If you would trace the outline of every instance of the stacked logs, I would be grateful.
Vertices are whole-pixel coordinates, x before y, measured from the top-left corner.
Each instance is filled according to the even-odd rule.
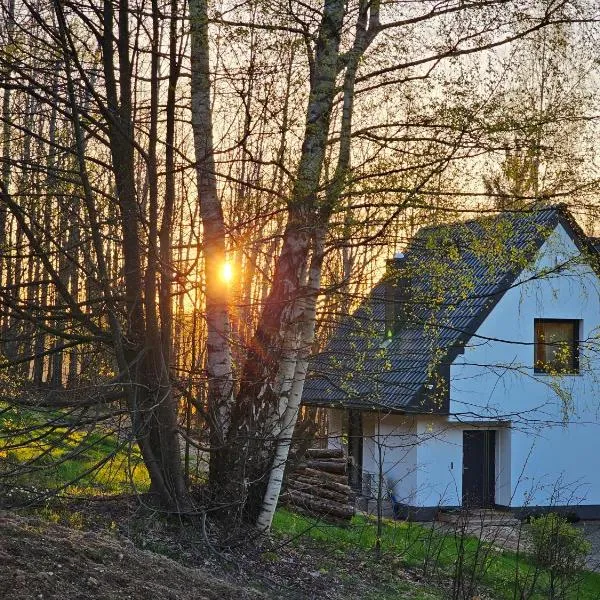
[[[307,449],[305,458],[288,477],[286,491],[282,497],[282,501],[296,510],[331,521],[348,522],[354,513],[354,491],[348,486],[347,467],[347,462],[342,449]]]

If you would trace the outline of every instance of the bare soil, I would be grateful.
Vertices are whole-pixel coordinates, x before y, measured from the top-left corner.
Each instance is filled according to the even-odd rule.
[[[250,531],[238,531],[235,537],[227,537],[217,523],[209,523],[204,530],[195,523],[183,524],[173,519],[161,519],[150,513],[141,513],[132,499],[123,498],[102,502],[76,502],[54,506],[48,511],[27,516],[0,510],[0,600],[245,600],[384,600],[401,597],[406,600],[428,600],[441,597],[417,573],[403,567],[401,558],[386,557],[381,563],[362,551],[333,551],[307,538],[290,544],[278,538],[262,540]],[[46,519],[58,519],[61,525]]]
[[[135,548],[132,544],[96,533],[75,530],[33,518],[19,517],[5,513],[0,515],[0,598],[15,600],[45,599],[68,600],[87,600],[91,598],[106,600],[199,600],[258,599],[267,597],[258,591],[246,586],[242,587],[220,579],[205,571],[184,566],[166,557]]]

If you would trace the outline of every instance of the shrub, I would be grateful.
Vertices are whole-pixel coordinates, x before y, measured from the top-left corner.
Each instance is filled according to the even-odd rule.
[[[575,582],[577,575],[585,568],[585,559],[591,548],[590,544],[585,540],[582,531],[571,525],[566,517],[553,513],[531,518],[531,534],[534,551],[534,559],[539,568],[545,570],[548,575],[549,587],[548,592],[550,600],[566,598],[569,589]]]

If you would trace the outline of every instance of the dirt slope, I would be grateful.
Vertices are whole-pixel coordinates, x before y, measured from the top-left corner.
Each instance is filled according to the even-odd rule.
[[[253,589],[243,589],[216,578],[198,569],[187,568],[165,557],[141,550],[103,535],[69,529],[39,520],[0,513],[0,598],[14,600],[45,599],[76,600],[215,600],[241,599],[256,600],[267,597]]]

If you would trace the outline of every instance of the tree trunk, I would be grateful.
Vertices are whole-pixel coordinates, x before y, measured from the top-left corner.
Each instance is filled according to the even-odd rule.
[[[233,455],[230,465],[233,496],[245,498],[245,516],[254,523],[258,517],[265,497],[267,474],[272,466],[274,453],[273,432],[268,430],[279,410],[280,399],[275,390],[276,381],[282,367],[281,357],[288,330],[298,315],[302,275],[306,269],[312,241],[319,223],[317,196],[326,149],[338,67],[340,38],[345,6],[341,0],[326,0],[318,36],[304,138],[297,174],[288,209],[288,218],[270,292],[267,298],[242,371],[240,389],[234,409],[228,445]]]
[[[11,129],[12,125],[11,106],[11,86],[7,85],[3,90],[2,103],[2,167],[0,175],[2,183],[7,190],[10,188],[11,142]],[[0,287],[5,283],[8,287],[9,282],[5,275],[6,266],[2,257],[6,248],[10,241],[7,237],[8,223],[7,219],[8,215],[6,206],[0,203]],[[6,22],[7,38],[6,43],[10,45],[14,24],[14,20],[15,0],[9,0],[7,8],[7,24]],[[0,318],[0,336],[6,340],[8,327],[8,317]],[[8,66],[1,75],[8,82],[11,75],[11,70]]]
[[[308,367],[309,358],[314,340],[316,325],[316,313],[317,301],[320,289],[322,264],[323,260],[325,231],[319,230],[316,236],[314,251],[311,263],[307,288],[304,300],[305,307],[301,319],[301,327],[300,342],[292,385],[289,390],[284,390],[282,394],[285,408],[281,417],[281,430],[277,436],[277,441],[272,465],[270,470],[264,498],[256,524],[261,530],[269,530],[273,519],[282,485],[293,433],[298,417],[303,389]]]
[[[123,346],[125,366],[129,376],[128,399],[134,432],[151,479],[151,490],[165,508],[177,511],[184,510],[190,505],[184,481],[180,455],[176,408],[165,363],[154,309],[144,314],[144,307],[156,301],[156,277],[145,289],[139,228],[140,222],[135,189],[134,166],[134,134],[132,116],[132,93],[129,24],[129,9],[127,0],[120,0],[117,44],[119,69],[118,88],[114,69],[113,28],[114,18],[112,1],[104,0],[104,36],[102,42],[102,57],[107,93],[107,104],[111,117],[108,124],[109,141],[122,227],[125,292],[125,302],[129,318]],[[144,289],[153,296],[145,304]]]
[[[218,194],[215,170],[210,93],[210,78],[207,0],[190,0],[189,7],[191,46],[191,107],[196,166],[197,185],[203,229],[203,246],[205,270],[206,317],[207,329],[207,351],[206,364],[208,380],[208,393],[207,412],[210,430],[210,444],[213,451],[210,462],[210,481],[214,492],[219,495],[226,486],[231,476],[228,472],[225,446],[230,423],[233,388],[232,363],[230,343],[229,291],[221,273],[226,259],[225,246],[225,228],[221,200]]]

